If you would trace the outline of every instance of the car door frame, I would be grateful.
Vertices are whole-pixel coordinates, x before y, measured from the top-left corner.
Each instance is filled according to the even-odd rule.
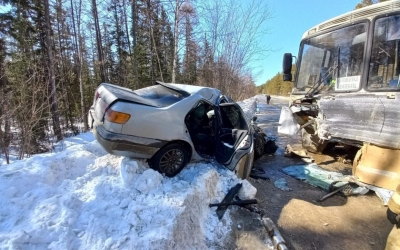
[[[245,116],[241,108],[238,104],[234,102],[230,102],[226,99],[221,98],[219,99],[227,101],[225,103],[219,102],[219,104],[215,106],[216,120],[218,123],[218,131],[216,139],[217,146],[215,152],[215,158],[217,162],[229,169],[238,173],[238,176],[242,178],[247,178],[250,173],[251,168],[254,157],[253,140],[253,136],[250,127],[245,118]],[[219,147],[225,148],[229,146],[222,143],[220,145],[221,133],[223,124],[221,106],[232,106],[236,107],[239,111],[242,118],[246,124],[247,128],[247,132],[243,137],[237,138],[233,146],[235,147],[228,160],[223,163],[217,156]],[[238,147],[244,140],[247,140],[249,145],[246,147]]]

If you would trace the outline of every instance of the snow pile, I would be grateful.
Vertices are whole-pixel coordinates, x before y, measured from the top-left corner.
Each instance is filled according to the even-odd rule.
[[[149,168],[145,162],[107,154],[89,132],[76,138],[76,144],[59,153],[41,154],[0,168],[0,248],[17,249],[197,249],[219,248],[230,229],[231,223],[228,210],[223,219],[219,222],[214,209],[208,207],[209,203],[221,201],[231,187],[241,182],[231,171],[202,163],[190,164],[176,177],[168,178]]]
[[[240,106],[244,112],[246,119],[247,122],[250,123],[250,121],[254,116],[256,112],[257,104],[257,96],[250,98],[240,102],[237,102]]]
[[[92,133],[86,133],[65,140],[54,147],[57,153],[41,154],[0,167],[0,249],[210,249],[223,247],[225,237],[230,233],[231,221],[228,210],[220,222],[215,213],[216,208],[209,208],[207,204],[222,201],[229,189],[238,183],[243,182],[241,197],[253,199],[256,191],[247,181],[239,180],[232,171],[209,164],[202,163],[190,164],[174,178],[168,178],[149,168],[146,162],[107,154],[94,138]],[[240,104],[248,116],[253,117],[255,110],[255,100],[245,101]]]

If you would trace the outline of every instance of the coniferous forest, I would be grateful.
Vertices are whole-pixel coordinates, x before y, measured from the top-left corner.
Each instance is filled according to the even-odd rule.
[[[88,131],[87,112],[92,104],[95,90],[100,83],[107,82],[134,89],[153,85],[155,81],[173,82],[213,87],[218,88],[233,99],[238,101],[253,96],[256,92],[250,65],[252,61],[260,59],[266,55],[267,49],[260,46],[260,38],[269,31],[263,28],[270,17],[268,6],[261,0],[246,1],[236,0],[215,0],[211,1],[185,0],[0,0],[0,153],[8,158],[11,150],[20,158],[37,153],[51,151],[54,143],[68,136]]]

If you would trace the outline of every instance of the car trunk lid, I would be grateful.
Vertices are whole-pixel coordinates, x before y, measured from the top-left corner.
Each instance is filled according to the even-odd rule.
[[[128,102],[157,107],[158,106],[139,96],[129,89],[106,83],[102,83],[96,91],[95,95],[94,104],[94,108],[96,116],[99,120],[103,120],[105,112],[112,106],[115,102],[120,101]]]

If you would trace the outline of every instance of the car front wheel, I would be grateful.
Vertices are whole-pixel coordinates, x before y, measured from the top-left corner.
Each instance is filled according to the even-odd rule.
[[[264,153],[266,141],[263,135],[259,134],[255,134],[255,143],[254,150],[255,158],[257,159],[261,157]]]
[[[158,151],[149,161],[151,167],[159,172],[164,174],[169,177],[172,177],[178,174],[184,167],[187,163],[189,159],[188,153],[186,149],[182,145],[174,143],[166,146]]]

